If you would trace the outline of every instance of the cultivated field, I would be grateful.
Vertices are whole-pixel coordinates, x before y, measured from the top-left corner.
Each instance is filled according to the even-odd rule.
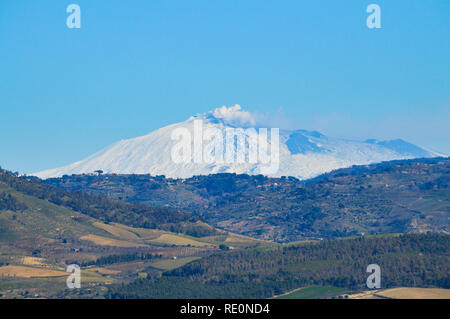
[[[135,233],[117,226],[116,225],[106,224],[98,222],[94,222],[93,225],[106,231],[112,235],[119,238],[127,240],[139,240],[139,238]]]
[[[23,265],[27,265],[34,266],[32,265],[40,266],[44,264],[45,263],[45,259],[43,258],[26,256],[21,258],[21,262]]]
[[[160,235],[165,233],[165,231],[154,229],[140,228],[127,226],[122,224],[112,223],[113,226],[120,230],[124,230],[133,233],[143,240],[150,240],[155,239],[160,236]]]
[[[106,237],[91,234],[83,236],[79,239],[84,240],[90,241],[97,245],[103,246],[124,247],[144,247],[148,245],[136,243],[120,240],[113,239]]]
[[[0,276],[5,277],[15,277],[13,276],[20,277],[28,278],[41,277],[53,277],[68,276],[68,273],[61,271],[48,269],[20,266],[9,265],[0,267]]]
[[[346,296],[346,298],[353,299],[450,299],[450,289],[428,288],[398,287],[400,288],[394,288],[383,290],[366,291],[361,293]]]

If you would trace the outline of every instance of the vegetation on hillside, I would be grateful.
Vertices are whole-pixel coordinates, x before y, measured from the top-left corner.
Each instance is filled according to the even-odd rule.
[[[149,260],[158,259],[162,258],[162,254],[140,253],[134,252],[136,253],[122,254],[117,254],[105,256],[99,258],[93,261],[85,262],[79,265],[83,267],[90,266],[102,266],[125,262]],[[66,261],[66,264],[70,264],[74,262]]]
[[[5,192],[1,192],[0,195],[0,211],[3,210],[9,210],[15,212],[22,211],[28,208],[27,207],[27,206],[23,203],[17,200],[15,197],[10,194]]]
[[[315,243],[299,244],[267,249],[251,249],[214,254],[192,262],[182,267],[166,272],[159,278],[139,279],[131,283],[111,286],[107,297],[114,298],[268,298],[294,289],[313,285],[339,287],[354,290],[361,290],[365,288],[367,276],[366,266],[375,263],[381,266],[382,287],[386,288],[399,286],[434,287],[450,288],[450,236],[429,233],[392,236],[363,237],[341,240],[327,240]]]

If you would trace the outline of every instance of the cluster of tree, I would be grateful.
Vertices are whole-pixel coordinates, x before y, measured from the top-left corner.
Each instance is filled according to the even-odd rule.
[[[120,263],[136,261],[145,260],[149,260],[162,258],[162,254],[141,253],[135,252],[137,253],[123,254],[117,254],[105,256],[96,259],[96,260],[79,263],[80,262],[66,261],[66,264],[70,264],[74,263],[78,264],[83,267],[90,266],[102,266]]]
[[[450,235],[427,234],[413,234],[394,236],[361,237],[352,239],[328,240],[319,242],[285,246],[268,249],[251,249],[218,253],[190,263],[180,268],[164,273],[161,278],[140,279],[128,284],[112,286],[109,290],[108,297],[113,298],[267,298],[300,287],[311,285],[329,285],[356,290],[365,289],[367,276],[366,269],[369,264],[378,264],[381,268],[382,288],[402,286],[450,288]]]
[[[0,211],[3,210],[8,210],[16,212],[22,211],[27,209],[27,206],[23,203],[17,200],[15,197],[8,193],[4,192],[0,193]]]
[[[203,237],[220,235],[220,233],[215,229],[209,226],[204,224],[199,223],[191,224],[179,224],[179,230],[173,229],[175,230],[170,230],[173,232],[184,233],[190,236],[199,238]]]

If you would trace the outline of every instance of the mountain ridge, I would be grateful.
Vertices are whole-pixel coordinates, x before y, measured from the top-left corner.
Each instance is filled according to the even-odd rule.
[[[449,215],[450,160],[446,158],[432,158],[391,161],[382,163],[344,168],[304,181],[291,177],[271,178],[260,175],[225,173],[194,177],[187,179],[172,179],[161,176],[141,175],[77,175],[48,179],[42,182],[68,190],[80,190],[132,202],[142,202],[150,205],[176,208],[200,216],[208,223],[216,227],[251,237],[282,242],[351,236],[364,234],[436,231],[450,233]]]

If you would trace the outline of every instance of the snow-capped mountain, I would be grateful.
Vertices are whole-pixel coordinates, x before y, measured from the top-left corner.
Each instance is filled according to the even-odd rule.
[[[233,148],[237,153],[239,144],[246,153],[244,160],[240,162],[236,160],[227,161],[224,157],[216,157],[211,161],[205,161],[207,156],[216,156],[215,150],[224,150],[226,137],[230,129],[243,128],[243,130],[256,127],[255,131],[261,135],[260,126],[249,112],[243,111],[239,105],[228,108],[224,106],[207,113],[195,115],[183,122],[164,127],[143,136],[117,142],[82,160],[67,166],[43,171],[33,174],[41,178],[59,177],[63,175],[90,173],[100,169],[106,173],[163,175],[167,177],[180,178],[226,172],[254,174],[265,173],[264,168],[270,164],[249,161],[249,139],[240,144],[239,139],[233,140]],[[292,176],[302,179],[310,178],[332,170],[345,167],[398,159],[441,156],[443,155],[419,147],[399,139],[388,141],[369,140],[363,141],[354,141],[328,137],[316,131],[296,130],[279,130],[279,159],[276,170],[265,175],[276,176]],[[188,135],[187,149],[179,150],[180,154],[187,150],[188,152],[184,162],[174,160],[174,149],[180,148],[180,140],[173,138],[181,138],[183,132]],[[268,127],[267,140],[268,155],[277,144]],[[236,136],[249,136],[238,130]],[[205,136],[215,132],[216,139]],[[201,130],[199,134],[199,123],[201,123]],[[200,145],[198,139],[202,139]]]

